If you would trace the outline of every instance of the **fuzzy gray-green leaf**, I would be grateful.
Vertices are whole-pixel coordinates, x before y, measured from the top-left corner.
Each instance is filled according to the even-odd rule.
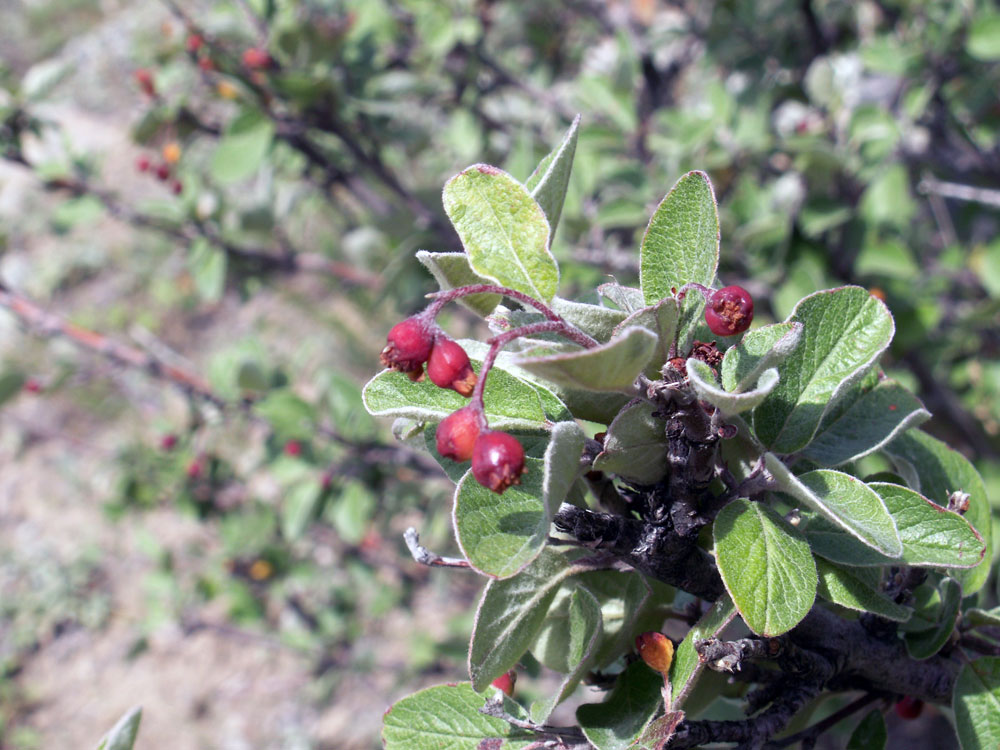
[[[667,444],[664,419],[655,415],[656,407],[646,401],[636,400],[621,410],[609,427],[604,438],[603,449],[594,462],[594,469],[618,475],[627,480],[643,484],[654,484],[665,476],[669,469],[666,456]]]
[[[978,658],[963,666],[956,680],[952,703],[957,731],[962,750],[994,750],[1000,746],[1000,656]]]
[[[676,709],[683,705],[684,701],[693,689],[697,678],[704,666],[694,645],[699,641],[718,635],[737,616],[737,610],[728,594],[719,598],[688,632],[676,650],[669,674],[673,694],[671,708]]]
[[[662,677],[647,667],[643,661],[637,661],[628,666],[618,677],[608,697],[601,703],[590,703],[582,705],[577,709],[576,717],[587,739],[599,750],[625,750],[633,745],[647,724],[652,720],[662,703],[660,691],[663,685]]]
[[[761,374],[767,369],[779,366],[795,349],[801,341],[803,328],[802,324],[786,322],[762,327],[747,332],[739,342],[726,351],[720,370],[721,381],[725,390],[731,392],[741,392],[756,384]]]
[[[819,579],[818,594],[824,599],[853,610],[864,612],[872,612],[888,619],[901,622],[909,618],[911,610],[892,601],[877,590],[879,571],[874,568],[854,568],[842,567],[821,558],[815,559]]]
[[[765,399],[777,385],[779,380],[778,370],[771,368],[762,373],[755,388],[738,393],[729,393],[718,386],[711,368],[704,362],[690,357],[685,365],[692,386],[700,398],[717,407],[724,417],[732,416],[753,409]]]
[[[461,252],[430,252],[422,250],[416,253],[416,258],[433,276],[443,291],[464,286],[489,283],[492,281],[477,274],[470,265],[468,256]],[[475,294],[460,298],[458,302],[479,315],[486,316],[493,312],[502,299],[501,295],[493,294]]]
[[[525,186],[544,211],[554,235],[560,219],[575,154],[581,117],[577,115],[558,146],[544,157],[530,177],[525,181]]]

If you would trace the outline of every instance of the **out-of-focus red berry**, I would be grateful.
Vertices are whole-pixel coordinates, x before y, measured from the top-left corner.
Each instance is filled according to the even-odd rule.
[[[182,181],[178,180],[174,180],[171,184],[170,188],[172,193],[175,195],[180,195],[183,191],[184,187]]]
[[[747,330],[753,319],[753,300],[749,293],[740,286],[728,286],[716,291],[710,296],[705,309],[705,320],[712,333],[719,336],[731,336],[739,334]]]
[[[142,92],[151,97],[155,95],[156,91],[153,76],[150,70],[144,68],[140,68],[133,73],[134,79]]]
[[[197,62],[199,69],[205,72],[211,72],[217,69],[214,61],[208,57],[200,57]]]
[[[151,161],[149,157],[145,155],[140,155],[136,160],[136,167],[137,171],[145,173],[148,172],[151,167]]]
[[[436,432],[436,446],[439,454],[454,461],[463,462],[472,458],[475,442],[480,433],[480,417],[478,409],[473,406],[469,405],[454,412],[440,422]]]
[[[442,336],[435,341],[427,363],[427,375],[432,382],[440,387],[452,389],[468,398],[472,393],[476,383],[476,375],[472,368],[468,355],[457,342]]]
[[[202,476],[204,469],[204,460],[200,457],[192,460],[188,465],[186,469],[186,474],[188,478],[194,480],[198,479]]]
[[[491,683],[492,686],[499,689],[509,697],[513,696],[516,679],[516,673],[512,670],[511,670],[497,678]]]
[[[899,717],[905,720],[912,720],[917,718],[921,715],[924,705],[922,700],[909,696],[905,696],[895,704],[895,711]]]
[[[520,484],[520,476],[526,471],[524,450],[518,440],[507,433],[492,431],[482,431],[475,441],[472,458],[472,472],[475,479],[483,486],[501,495],[511,485]]]
[[[204,46],[204,40],[198,33],[190,33],[186,39],[185,46],[188,52],[196,53]]]
[[[164,451],[170,451],[174,449],[178,442],[178,438],[176,434],[171,433],[163,436],[160,441],[160,448]]]
[[[244,51],[242,55],[242,61],[244,66],[251,70],[256,70],[265,69],[271,67],[272,59],[267,51],[261,48],[253,47]]]
[[[294,457],[299,457],[302,453],[302,446],[300,442],[295,440],[289,440],[284,447],[284,453],[289,456]]]
[[[156,177],[161,181],[167,181],[170,177],[171,171],[169,165],[164,163],[157,166],[155,172]]]
[[[26,392],[34,394],[40,393],[42,391],[42,387],[41,382],[34,378],[28,378],[24,383],[23,388]]]

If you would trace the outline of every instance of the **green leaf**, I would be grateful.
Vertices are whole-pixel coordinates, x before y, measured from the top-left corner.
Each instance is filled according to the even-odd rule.
[[[657,718],[646,727],[633,746],[637,750],[666,750],[668,742],[675,732],[676,728],[685,716],[684,711],[671,711]]]
[[[535,722],[544,723],[549,717],[554,709],[572,693],[588,669],[602,632],[602,617],[601,608],[596,598],[584,586],[576,586],[570,597],[566,627],[562,634],[562,643],[568,663],[572,668],[563,679],[556,693],[547,699],[541,700],[532,705],[531,716]]]
[[[307,402],[290,391],[283,389],[271,392],[262,400],[254,404],[254,412],[265,419],[274,431],[280,433],[283,437],[307,439],[313,436],[315,432],[315,420],[312,406]]]
[[[456,489],[453,517],[457,541],[473,569],[491,577],[506,578],[516,574],[537,557],[546,543],[553,513],[564,500],[579,470],[579,461],[584,443],[584,434],[576,422],[561,422],[554,427],[543,460],[528,457],[525,462],[526,470],[520,485],[515,485],[499,495],[479,484],[469,471],[460,481]]]
[[[559,279],[558,266],[549,249],[550,229],[543,210],[523,185],[498,168],[478,163],[450,179],[444,189],[443,198],[445,210],[461,239],[473,270],[480,275],[548,303],[556,295]]]
[[[804,324],[803,340],[779,368],[781,379],[778,386],[754,412],[754,427],[759,439],[775,453],[791,453],[803,449],[812,439],[824,416],[849,389],[856,382],[868,372],[891,341],[894,331],[893,320],[884,304],[861,287],[844,287],[813,294],[800,301],[788,321]]]
[[[713,531],[717,564],[727,590],[748,627],[758,634],[771,637],[787,632],[809,612],[815,600],[817,584],[816,566],[808,545],[801,533],[767,505],[737,499],[725,507],[715,520]]]
[[[282,535],[287,541],[294,541],[300,538],[314,517],[322,494],[322,486],[318,480],[313,479],[296,484],[286,493],[282,503],[281,519]]]
[[[574,119],[569,129],[558,146],[545,157],[525,183],[525,187],[530,191],[532,196],[542,208],[551,228],[551,234],[554,236],[562,211],[576,148],[581,117],[579,113]]]
[[[855,477],[832,470],[817,470],[795,477],[773,453],[765,453],[765,465],[777,482],[780,489],[818,512],[841,528],[847,531],[865,544],[890,557],[897,558],[902,554],[903,549],[898,530],[882,499],[877,493]]]
[[[601,703],[580,705],[576,713],[576,718],[586,737],[598,750],[625,750],[633,745],[662,704],[661,689],[664,685],[662,676],[648,668],[642,660],[629,665],[619,676],[607,699]]]
[[[909,485],[937,504],[946,506],[951,493],[957,491],[969,492],[969,508],[963,517],[978,531],[986,546],[985,556],[980,564],[968,572],[955,572],[953,576],[962,583],[965,595],[975,593],[984,585],[989,575],[993,551],[991,512],[983,481],[972,464],[960,454],[918,428],[904,433],[883,449]]]
[[[204,238],[198,238],[190,246],[188,256],[188,267],[194,281],[195,287],[203,300],[210,302],[216,302],[221,298],[224,291],[227,268],[227,255],[221,250],[214,247]]]
[[[500,580],[491,580],[487,585],[477,610],[469,654],[469,672],[474,688],[482,692],[495,679],[513,667],[529,647],[539,632],[556,592],[563,581],[581,569],[571,567],[563,555],[551,549],[546,549],[516,577]]]
[[[603,342],[608,341],[614,333],[617,326],[625,320],[626,315],[623,311],[597,305],[578,302],[555,297],[551,303],[552,310],[572,324],[597,340]]]
[[[84,195],[79,197],[66,200],[59,204],[53,214],[52,219],[53,228],[60,233],[66,232],[76,227],[92,225],[98,221],[104,214],[105,206],[98,198],[92,195]]]
[[[966,52],[975,59],[988,62],[1000,60],[1000,14],[993,12],[979,13],[974,17],[970,25],[966,42]]]
[[[821,558],[816,558],[815,562],[819,577],[818,594],[823,598],[846,608],[863,612],[872,612],[888,619],[903,622],[911,616],[911,610],[892,601],[877,590],[880,572],[873,568],[846,568],[838,566]]]
[[[603,442],[603,450],[596,458],[593,465],[595,470],[615,474],[629,481],[647,485],[654,484],[666,476],[669,470],[666,457],[667,444],[664,419],[655,415],[656,407],[647,401],[637,399],[622,409],[609,426]]]
[[[779,366],[795,349],[801,343],[803,326],[797,323],[779,323],[748,331],[743,337],[740,342],[726,351],[720,371],[721,381],[725,390],[731,392],[741,392],[755,385],[765,370]]]
[[[689,631],[676,649],[669,675],[673,695],[671,709],[678,709],[693,689],[697,678],[704,666],[694,645],[699,641],[716,636],[737,616],[737,610],[729,596],[725,595],[717,600]]]
[[[555,421],[565,421],[572,418],[565,406],[547,389],[514,376],[500,367],[494,367],[488,378],[484,394],[486,415],[492,429],[503,430],[538,430]],[[421,421],[437,422],[468,403],[468,399],[449,389],[438,388],[427,379],[415,383],[402,373],[385,370],[368,382],[363,391],[363,398],[366,409],[374,416],[405,417]],[[474,371],[480,371],[481,360],[472,359]]]
[[[610,664],[632,647],[637,627],[641,626],[639,619],[646,615],[647,603],[651,609],[667,604],[661,596],[653,603],[651,590],[644,576],[608,570],[583,573],[580,577],[581,581],[598,599],[601,605],[603,628],[601,642],[592,662],[593,668],[602,669]]]
[[[460,252],[430,252],[422,250],[416,253],[416,258],[433,276],[443,291],[468,285],[491,283],[491,280],[478,275],[472,270],[467,254]],[[460,298],[458,302],[481,316],[489,315],[501,301],[501,295],[491,294],[475,294]]]
[[[132,750],[137,736],[142,714],[141,706],[136,706],[123,715],[110,731],[104,737],[97,746],[97,750]]]
[[[518,357],[514,359],[515,364],[537,376],[565,387],[597,391],[631,391],[636,377],[640,374],[652,355],[657,343],[657,338],[645,328],[631,327],[607,343],[591,348],[540,357]]]
[[[222,184],[230,184],[244,179],[252,175],[259,169],[273,142],[275,131],[274,123],[260,110],[248,110],[232,120],[218,143],[210,163],[210,171],[213,178]]]
[[[885,720],[881,711],[873,708],[862,720],[855,729],[847,743],[847,750],[885,750],[888,738]]]
[[[927,567],[967,568],[976,566],[984,553],[984,543],[980,536],[962,516],[936,505],[918,493],[905,487],[889,483],[872,483],[868,486],[879,494],[896,523],[903,547],[902,555],[898,559],[885,556],[860,543],[837,527],[819,518],[810,519],[805,528],[805,534],[815,552],[830,560],[852,566],[882,566],[904,563],[911,566]]]
[[[680,290],[686,283],[697,283],[708,286],[714,281],[719,255],[719,223],[716,200],[708,174],[696,170],[681,177],[657,208],[648,225],[640,248],[640,283],[646,304],[651,305],[673,294],[672,289]]]
[[[668,359],[670,349],[674,342],[677,331],[679,315],[678,304],[674,298],[667,298],[654,305],[637,310],[621,323],[616,331],[615,335],[631,326],[640,326],[652,332],[657,338],[657,345],[653,354],[645,369],[645,373],[652,378],[659,378],[661,369]]]
[[[965,611],[964,616],[970,627],[976,627],[984,625],[994,627],[1000,627],[1000,606],[990,610],[984,610],[977,608],[973,608]]]
[[[821,426],[814,438],[802,452],[803,456],[823,466],[836,466],[858,459],[881,448],[905,431],[927,420],[931,416],[920,401],[905,388],[894,381],[884,380],[853,403],[834,420]]]
[[[762,402],[777,386],[779,378],[777,369],[773,368],[763,371],[755,388],[738,393],[728,393],[717,385],[713,369],[704,362],[690,357],[685,364],[691,385],[697,393],[699,397],[717,407],[724,417],[732,416],[752,409]]]
[[[962,750],[994,750],[1000,746],[1000,657],[984,657],[964,665],[957,677],[952,702],[957,732]]]
[[[372,517],[377,507],[377,499],[365,483],[358,481],[353,481],[346,484],[340,494],[328,507],[324,514],[333,524],[341,538],[349,544],[360,544],[370,527]]]
[[[0,373],[0,405],[18,395],[22,390],[26,381],[24,374],[18,370],[9,369]]]
[[[524,749],[538,741],[533,732],[515,727],[502,719],[480,713],[485,698],[466,683],[430,687],[406,697],[395,703],[384,715],[382,738],[385,750],[481,750],[491,746],[487,741],[492,740],[505,750]],[[523,712],[516,703],[505,698],[503,708],[508,713],[523,718]]]
[[[628,314],[634,313],[647,306],[641,290],[636,288],[628,287],[615,283],[606,283],[599,286],[597,290],[601,296],[615,304],[619,309]]]
[[[960,608],[962,596],[961,584],[952,578],[944,578],[939,585],[941,604],[937,612],[936,622],[931,629],[904,633],[904,640],[908,654],[912,659],[923,660],[933,657],[947,643],[960,617]]]

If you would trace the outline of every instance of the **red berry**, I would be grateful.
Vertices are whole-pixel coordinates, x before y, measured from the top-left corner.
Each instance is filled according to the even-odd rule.
[[[161,164],[156,167],[155,174],[159,180],[164,181],[168,180],[170,176],[170,167],[166,164]]]
[[[198,66],[202,71],[207,72],[215,71],[216,67],[214,61],[210,58],[206,57],[202,57],[198,59]]]
[[[454,341],[445,337],[439,337],[435,342],[431,351],[427,365],[427,373],[430,380],[436,385],[443,388],[450,388],[466,397],[472,394],[476,381],[476,375],[472,369],[469,358],[464,349]]]
[[[425,321],[418,317],[411,317],[393,326],[387,337],[387,344],[379,358],[385,367],[403,372],[415,380],[422,376],[424,364],[430,356],[434,341],[433,333]]]
[[[204,43],[203,38],[194,32],[187,37],[185,45],[188,52],[195,53],[201,49]]]
[[[140,172],[148,172],[151,166],[151,161],[148,156],[142,155],[137,158],[136,163],[136,169]]]
[[[28,378],[24,383],[23,387],[25,391],[34,394],[40,393],[42,390],[42,385],[37,379],[33,378]]]
[[[636,648],[642,658],[650,668],[665,675],[668,673],[674,656],[674,647],[672,641],[660,632],[645,632],[636,637],[635,642]]]
[[[301,455],[302,451],[302,446],[300,442],[294,440],[290,440],[285,444],[284,449],[285,454],[292,457],[297,457]]]
[[[155,85],[152,74],[148,69],[142,68],[134,72],[134,78],[137,84],[146,95],[151,97],[155,95]]]
[[[177,445],[178,439],[177,435],[171,433],[163,436],[160,442],[160,446],[163,451],[170,451]]]
[[[524,450],[518,440],[509,434],[493,431],[485,431],[480,433],[474,444],[472,459],[472,473],[476,480],[483,486],[501,495],[511,485],[519,484],[521,475],[526,471]]]
[[[480,414],[478,408],[469,405],[454,412],[440,422],[436,432],[436,446],[439,454],[454,461],[462,462],[467,461],[472,457],[475,443],[480,433]]]
[[[174,195],[180,195],[183,191],[183,183],[179,180],[174,180],[170,187],[171,190]]]
[[[905,696],[895,704],[895,710],[898,716],[905,720],[912,720],[919,717],[923,709],[924,703],[922,700],[914,698],[910,696]]]
[[[196,458],[189,463],[186,469],[186,474],[189,479],[195,480],[201,477],[203,470],[203,462],[201,458]]]
[[[270,68],[272,61],[270,55],[266,50],[259,48],[249,48],[243,52],[242,61],[245,67],[252,70]]]
[[[708,300],[705,310],[705,320],[712,333],[719,336],[732,336],[747,331],[753,319],[753,300],[749,293],[740,286],[728,286],[714,292]]]
[[[509,697],[513,697],[515,682],[516,684],[516,673],[512,670],[511,670],[497,678],[491,683],[493,687],[500,689],[505,694]]]

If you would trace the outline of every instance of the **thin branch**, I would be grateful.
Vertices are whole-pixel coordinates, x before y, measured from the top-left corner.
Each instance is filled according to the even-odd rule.
[[[471,569],[470,563],[465,559],[445,557],[432,552],[419,544],[419,535],[414,527],[408,527],[404,533],[404,539],[413,558],[417,563],[431,567],[441,567]]]
[[[931,175],[927,174],[922,178],[917,187],[918,191],[927,195],[936,195],[961,201],[978,203],[995,208],[1000,208],[1000,190],[988,188],[982,188],[956,183],[939,180]]]
[[[804,730],[778,741],[772,742],[764,746],[768,748],[781,748],[790,746],[798,742],[803,742],[803,747],[809,747],[820,735],[833,727],[841,721],[884,696],[876,693],[868,693],[843,707],[829,716]]]

